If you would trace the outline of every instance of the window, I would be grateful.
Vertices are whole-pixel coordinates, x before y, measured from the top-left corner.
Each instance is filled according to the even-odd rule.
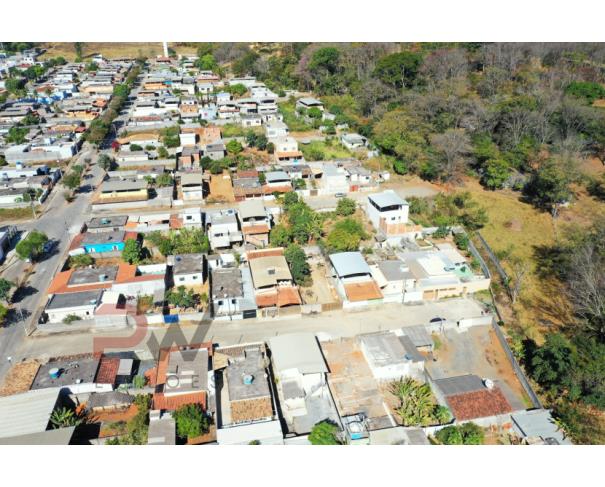
[[[185,280],[185,278],[184,277],[180,277],[179,280],[180,282],[184,282]]]
[[[193,281],[194,280],[197,280],[199,278],[197,277],[199,276],[196,275],[192,276]]]
[[[236,303],[236,299],[232,299],[231,302],[231,304],[235,305]]]
[[[219,300],[218,303],[219,306],[222,306],[223,304],[223,300]]]

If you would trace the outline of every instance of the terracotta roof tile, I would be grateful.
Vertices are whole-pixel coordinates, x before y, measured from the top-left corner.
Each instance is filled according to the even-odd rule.
[[[512,408],[499,388],[496,388],[491,390],[487,389],[448,396],[446,400],[456,420],[463,421],[503,414],[512,412]]]
[[[107,357],[103,357],[100,362],[99,368],[97,372],[96,383],[103,384],[115,384],[117,373],[119,368],[120,360],[119,358]]]
[[[377,284],[373,281],[356,282],[354,283],[344,284],[344,287],[348,300],[353,302],[358,301],[362,301],[376,299],[382,299],[383,297]]]

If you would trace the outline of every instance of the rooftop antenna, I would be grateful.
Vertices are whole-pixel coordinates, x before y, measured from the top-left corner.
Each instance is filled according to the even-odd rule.
[[[169,57],[168,50],[168,44],[167,42],[163,42],[163,49],[164,57]]]

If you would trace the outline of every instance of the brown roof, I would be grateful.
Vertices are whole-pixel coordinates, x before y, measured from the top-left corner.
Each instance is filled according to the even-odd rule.
[[[104,289],[108,289],[112,287],[112,282],[101,282],[83,285],[73,286],[67,286],[75,269],[69,269],[69,270],[60,272],[54,277],[48,289],[48,294],[59,294]]]
[[[349,301],[353,302],[358,301],[362,301],[376,299],[382,299],[383,296],[378,286],[372,279],[371,281],[348,283],[344,284],[345,292]]]
[[[253,399],[234,401],[230,403],[231,413],[231,418],[232,422],[236,423],[244,421],[251,421],[259,419],[271,417],[273,413],[272,403],[270,397],[262,397]]]
[[[244,235],[255,234],[265,234],[270,232],[269,226],[266,224],[257,224],[259,225],[242,226],[241,230]]]
[[[203,409],[206,409],[206,391],[196,392],[167,396],[162,392],[156,392],[153,396],[153,405],[155,409],[175,410],[184,405],[196,403],[201,405]],[[171,352],[180,350],[179,346],[175,346],[170,348],[161,349],[158,362],[154,384],[157,386],[163,386],[166,382],[168,374],[168,368]],[[202,343],[189,345],[189,348],[196,349],[206,348],[210,357],[212,354],[212,342]]]
[[[512,408],[499,388],[487,389],[478,391],[474,391],[461,394],[448,396],[446,400],[456,420],[463,421],[503,414],[512,412]]]
[[[277,305],[280,307],[291,305],[301,304],[301,300],[300,296],[296,287],[289,287],[278,287]]]
[[[103,357],[100,362],[99,368],[97,372],[96,383],[103,384],[115,384],[115,382],[119,367],[120,363],[120,359],[111,357]]]

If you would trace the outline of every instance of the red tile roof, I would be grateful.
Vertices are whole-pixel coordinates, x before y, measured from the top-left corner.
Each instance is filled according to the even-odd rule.
[[[100,363],[96,378],[96,383],[103,384],[115,384],[117,373],[119,368],[120,360],[119,358],[107,357],[103,357],[100,362]]]
[[[377,299],[382,299],[383,296],[378,286],[372,279],[371,281],[357,282],[344,284],[345,292],[349,301],[353,302]]]
[[[495,388],[491,390],[487,389],[448,396],[446,400],[456,420],[463,421],[498,415],[512,412],[512,408],[499,388]]]

